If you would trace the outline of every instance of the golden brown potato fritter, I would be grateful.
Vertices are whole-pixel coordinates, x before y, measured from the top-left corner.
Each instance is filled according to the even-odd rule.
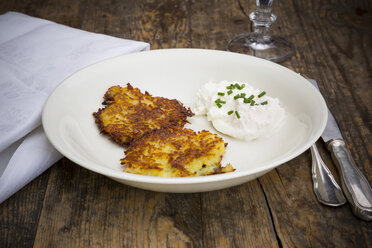
[[[115,142],[123,146],[127,146],[135,139],[155,129],[174,126],[182,126],[187,122],[186,117],[194,115],[190,109],[186,109],[180,102],[174,99],[172,100],[161,97],[153,97],[147,92],[141,93],[139,89],[133,87],[128,82],[127,87],[114,86],[109,88],[105,94],[103,103],[106,107],[97,111],[93,115],[98,126],[101,132],[110,135]]]
[[[125,151],[125,158],[121,159],[121,163],[124,167],[125,172],[151,176],[172,177],[180,177],[199,176],[231,172],[235,171],[229,163],[226,167],[221,167],[220,163],[225,152],[225,144],[222,138],[216,135],[204,130],[197,133],[190,129],[179,127],[169,127],[156,130],[145,135],[131,143],[127,151]]]

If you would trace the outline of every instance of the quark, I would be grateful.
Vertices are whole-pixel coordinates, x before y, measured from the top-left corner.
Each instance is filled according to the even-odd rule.
[[[213,126],[220,132],[238,139],[249,140],[253,140],[261,137],[265,137],[269,136],[277,130],[281,126],[285,119],[286,114],[284,108],[280,106],[279,99],[270,97],[263,91],[254,88],[248,84],[234,81],[223,81],[217,84],[211,82],[204,85],[200,88],[197,94],[198,98],[197,102],[192,111],[197,115],[206,115],[208,120],[211,121]]]

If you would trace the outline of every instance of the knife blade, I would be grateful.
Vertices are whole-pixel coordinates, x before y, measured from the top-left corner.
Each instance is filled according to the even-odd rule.
[[[372,221],[372,190],[368,181],[356,165],[351,155],[344,142],[341,132],[335,119],[328,109],[328,119],[326,127],[321,137],[327,145],[328,150],[331,152],[332,158],[337,168],[340,175],[341,185],[345,195],[350,204],[351,204],[353,213],[358,217],[367,221]],[[319,91],[316,81],[309,79],[309,80]]]
[[[340,139],[338,140],[343,140],[343,138],[337,123],[331,112],[330,112],[328,108],[328,119],[326,127],[321,136],[324,142],[328,142],[331,140]]]

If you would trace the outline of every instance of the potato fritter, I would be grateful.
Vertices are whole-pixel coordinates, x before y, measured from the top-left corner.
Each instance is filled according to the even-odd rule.
[[[93,115],[98,126],[101,132],[110,135],[115,142],[125,147],[129,145],[133,140],[155,129],[172,126],[182,126],[187,122],[186,117],[194,115],[190,109],[186,109],[180,102],[174,99],[172,100],[161,97],[153,97],[146,90],[145,94],[141,93],[139,89],[133,87],[128,82],[127,87],[114,86],[109,88],[105,94],[103,103],[106,107],[97,111]]]
[[[201,131],[197,133],[190,129],[175,126],[175,127],[162,128],[146,134],[133,142],[125,152],[125,158],[121,159],[121,163],[124,167],[124,171],[130,173],[153,176],[170,177],[184,177],[210,175],[230,172],[234,171],[233,167],[229,164],[225,167],[221,167],[220,163],[225,152],[225,144],[222,138],[205,130]]]

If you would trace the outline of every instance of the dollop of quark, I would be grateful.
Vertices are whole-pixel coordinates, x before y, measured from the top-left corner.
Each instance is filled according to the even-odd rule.
[[[286,115],[285,109],[280,106],[279,99],[268,96],[265,91],[254,88],[246,83],[234,81],[223,81],[219,83],[210,82],[202,86],[197,93],[198,100],[193,108],[193,112],[197,115],[206,115],[208,120],[211,121],[213,126],[220,132],[238,139],[249,141],[262,137],[268,137],[281,127],[285,119]]]

